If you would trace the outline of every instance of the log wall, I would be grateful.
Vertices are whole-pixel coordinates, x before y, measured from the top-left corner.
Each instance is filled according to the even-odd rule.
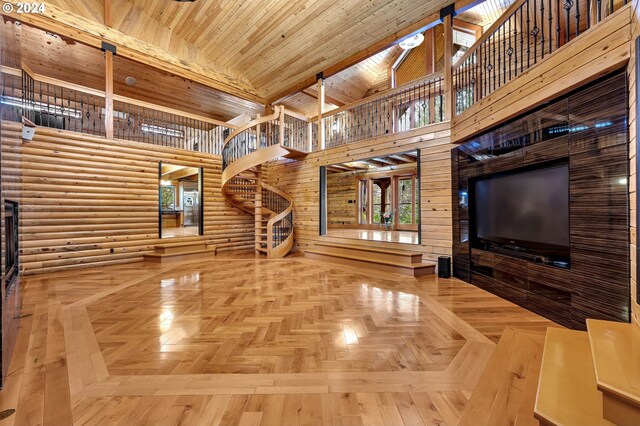
[[[21,142],[20,124],[4,122],[2,148],[3,160],[4,198],[20,201],[21,265],[27,273],[48,272],[86,266],[108,265],[138,261],[157,244],[168,240],[158,238],[158,166],[160,161],[178,165],[204,167],[204,237],[171,238],[171,242],[186,241],[204,238],[216,245],[219,251],[254,247],[253,217],[232,207],[225,202],[220,191],[221,157],[165,147],[125,141],[108,140],[75,133],[39,127],[33,141]]]

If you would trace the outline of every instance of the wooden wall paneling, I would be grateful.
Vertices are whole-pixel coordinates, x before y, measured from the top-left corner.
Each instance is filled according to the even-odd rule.
[[[369,140],[309,154],[304,160],[275,162],[266,166],[266,175],[269,183],[290,194],[294,200],[294,219],[296,247],[303,250],[325,237],[319,237],[319,166],[369,159],[375,149],[376,156],[382,156],[410,151],[414,149],[421,149],[421,174],[420,183],[421,195],[422,245],[410,247],[422,252],[426,260],[436,261],[439,255],[452,255],[451,243],[452,239],[451,192],[451,166],[450,153],[452,146],[449,141],[449,123],[441,123],[387,137]],[[398,247],[395,243],[370,242],[374,245]]]
[[[339,173],[327,173],[327,216],[329,228],[337,226],[354,226],[358,223],[356,222],[357,210],[357,179],[352,172],[343,172]]]
[[[498,295],[519,305],[525,307],[527,306],[528,283],[527,278],[527,261],[497,254],[496,253],[494,261],[494,292]]]
[[[131,142],[107,140],[69,132],[38,127],[34,141],[22,144],[19,124],[4,122],[9,135],[2,147],[5,160],[3,176],[9,187],[6,194],[21,201],[22,218],[21,261],[26,273],[53,271],[79,267],[122,263],[141,260],[144,253],[150,252],[155,244],[167,241],[158,239],[158,186],[157,169],[159,161],[186,166],[204,167],[204,236],[177,238],[170,241],[188,241],[203,238],[217,246],[220,251],[253,247],[254,234],[252,217],[228,205],[224,200],[220,191],[221,157],[176,149]]]
[[[452,152],[452,209],[453,227],[452,231],[453,239],[453,275],[466,281],[471,282],[469,258],[470,252],[469,239],[469,216],[468,205],[469,187],[466,167],[467,159],[467,154],[461,149],[454,149]]]
[[[571,282],[571,271],[564,269],[528,262],[527,267],[528,292],[527,297],[527,308],[565,326],[569,327],[573,326],[571,309],[566,308],[571,304],[571,293],[572,289]]]
[[[404,59],[400,65],[396,68],[395,73],[396,85],[402,85],[428,75],[427,64],[427,47],[432,47],[430,43],[426,42],[426,36],[424,42],[410,51],[408,55]],[[424,34],[428,33],[431,31],[428,31]]]
[[[629,261],[628,144],[626,78],[625,74],[620,74],[612,80],[590,87],[588,91],[568,97],[570,116],[569,126],[574,129],[590,126],[584,130],[571,132],[569,136],[570,158],[570,198],[572,298],[572,310],[575,323],[582,324],[586,318],[596,317],[627,321],[629,317]]]

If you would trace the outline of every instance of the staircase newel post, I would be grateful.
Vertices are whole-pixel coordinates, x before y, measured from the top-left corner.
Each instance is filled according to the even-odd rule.
[[[262,231],[262,178],[261,173],[262,171],[260,166],[258,166],[258,172],[256,175],[256,184],[254,200],[255,200],[254,206],[255,206],[254,214],[255,244],[256,253],[260,253],[257,249],[261,247],[262,237],[261,235]],[[266,249],[269,250],[269,247]]]

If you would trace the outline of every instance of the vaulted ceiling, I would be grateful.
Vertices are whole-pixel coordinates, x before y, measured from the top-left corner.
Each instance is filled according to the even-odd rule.
[[[37,74],[98,90],[105,90],[105,65],[104,54],[99,50],[26,25],[17,26],[11,21],[0,20],[0,42],[6,42],[0,61],[0,65],[18,68],[22,61]],[[206,86],[116,55],[114,59],[114,93],[120,95],[208,117],[225,121],[244,113],[253,116],[264,113],[263,105],[233,96]],[[136,83],[132,86],[125,83],[125,78],[130,76],[136,78]]]
[[[113,17],[112,27],[128,35],[150,43],[186,61],[192,61],[248,83],[264,98],[268,98],[344,59],[401,30],[452,2],[451,0],[263,0],[259,1],[237,0],[197,0],[193,2],[178,2],[171,0],[111,0]],[[104,23],[104,0],[48,0],[49,3],[100,24]]]

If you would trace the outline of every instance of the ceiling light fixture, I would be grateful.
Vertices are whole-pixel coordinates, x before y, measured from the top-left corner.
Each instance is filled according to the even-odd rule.
[[[137,82],[136,78],[131,76],[127,76],[126,78],[125,76],[125,83],[130,86],[134,86]]]
[[[403,40],[399,43],[399,46],[403,49],[407,50],[412,49],[418,46],[424,41],[424,37],[423,34],[417,34],[413,36]]]

